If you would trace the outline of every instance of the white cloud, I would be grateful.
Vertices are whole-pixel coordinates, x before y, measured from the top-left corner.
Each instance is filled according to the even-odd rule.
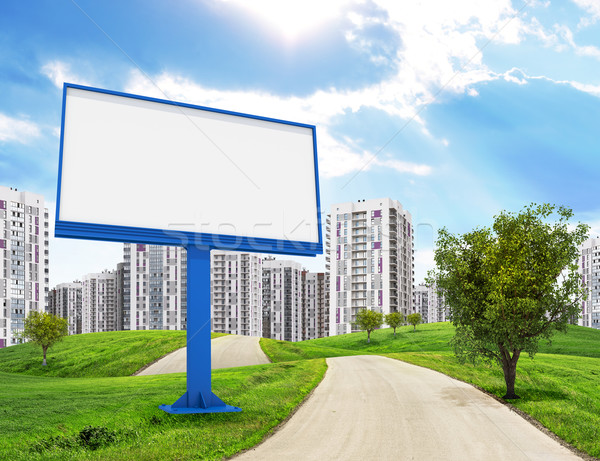
[[[577,6],[586,11],[589,15],[581,18],[577,28],[584,28],[594,24],[600,19],[600,1],[596,0],[572,0]]]
[[[40,129],[36,124],[27,120],[13,118],[1,113],[0,114],[0,142],[5,142],[12,141],[24,144],[28,143],[33,138],[40,136]]]
[[[577,45],[574,39],[573,34],[569,27],[562,25],[556,25],[555,28],[558,34],[564,41],[566,46],[574,50],[577,55],[582,56],[592,57],[600,60],[600,48],[590,45]]]
[[[339,92],[333,89],[327,92],[319,91],[305,98],[293,97],[283,97],[262,92],[218,90],[204,87],[188,79],[164,73],[157,76],[150,81],[138,71],[133,71],[125,90],[132,93],[187,102],[239,112],[255,114],[260,107],[260,114],[274,118],[317,125],[319,129],[317,135],[320,166],[320,173],[325,177],[333,177],[345,175],[356,171],[369,170],[376,166],[391,168],[401,173],[417,175],[429,175],[432,170],[431,166],[392,159],[384,160],[377,158],[373,159],[374,153],[365,151],[349,138],[337,139],[330,134],[330,126],[334,117],[349,111],[355,112],[367,104],[395,115],[403,114],[405,118],[411,113],[398,111],[391,105],[382,104],[369,95],[380,90],[368,89],[356,92]],[[375,101],[374,105],[366,102]]]
[[[51,61],[45,64],[41,69],[42,74],[49,78],[56,87],[62,89],[65,82],[70,83],[74,83],[84,85],[90,85],[85,80],[71,71],[70,65],[61,61],[55,60],[56,61]]]

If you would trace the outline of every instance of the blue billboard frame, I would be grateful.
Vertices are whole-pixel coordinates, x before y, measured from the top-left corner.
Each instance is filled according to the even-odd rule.
[[[244,251],[303,256],[315,256],[323,253],[323,244],[316,134],[316,126],[271,118],[183,103],[69,83],[64,83],[63,90],[59,158],[55,229],[55,236],[60,237],[93,240],[153,244],[171,246],[186,246],[190,245],[235,251]],[[187,108],[300,127],[312,130],[317,219],[318,242],[312,242],[220,234],[191,232],[169,229],[159,229],[65,221],[60,221],[60,208],[66,104],[67,92],[69,88],[77,89]]]
[[[322,231],[316,138],[316,126],[205,107],[66,83],[63,88],[55,231],[55,237],[176,246],[183,246],[187,252],[187,346],[186,391],[174,404],[158,406],[161,410],[173,414],[240,412],[240,408],[226,404],[211,391],[211,335],[210,250],[214,249],[308,256],[315,256],[323,253]],[[64,221],[59,220],[67,89],[78,89],[189,108],[308,128],[312,130],[313,143],[318,242],[309,242],[190,232],[168,229],[154,229]]]

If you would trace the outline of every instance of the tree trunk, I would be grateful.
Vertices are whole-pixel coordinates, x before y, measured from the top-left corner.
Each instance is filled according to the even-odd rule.
[[[396,328],[394,328],[394,338],[396,338]]]
[[[416,324],[414,324],[413,327],[413,332],[417,331],[416,330]]]
[[[503,399],[519,399],[520,397],[515,394],[515,390],[516,368],[520,353],[520,350],[514,350],[511,358],[510,352],[502,347],[501,346],[502,361],[502,365],[506,386],[506,393],[503,397]]]
[[[47,366],[46,357],[47,347],[43,347],[43,364],[41,365],[46,366]]]
[[[370,332],[372,331],[368,330],[367,329],[368,337],[368,341],[366,342],[370,343]]]

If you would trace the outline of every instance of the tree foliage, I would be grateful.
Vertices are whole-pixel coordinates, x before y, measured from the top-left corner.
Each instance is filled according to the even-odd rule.
[[[366,330],[368,334],[368,339],[367,343],[370,343],[370,335],[373,330],[381,327],[384,321],[384,317],[382,313],[377,312],[367,309],[362,309],[357,312],[356,317],[355,323],[358,328],[362,330]]]
[[[404,315],[400,312],[392,312],[390,313],[385,315],[385,323],[390,326],[393,330],[394,334],[394,339],[396,336],[396,329],[404,323]]]
[[[452,235],[445,228],[439,231],[435,253],[436,271],[430,272],[428,281],[437,283],[438,289],[443,292],[456,331],[453,344],[456,355],[462,361],[480,358],[498,362],[502,367],[507,388],[506,398],[518,398],[514,391],[517,361],[522,350],[533,357],[537,351],[540,338],[549,340],[555,331],[566,332],[568,320],[579,315],[580,302],[585,292],[577,272],[576,260],[580,245],[587,238],[588,226],[580,223],[570,231],[567,224],[573,213],[571,209],[547,204],[539,205],[531,204],[518,213],[501,212],[494,220],[492,228],[478,228],[463,235]],[[559,218],[552,223],[546,222],[553,214]]]
[[[29,315],[25,318],[24,323],[23,337],[41,346],[43,351],[43,365],[46,366],[46,355],[48,348],[55,344],[68,334],[68,320],[45,312],[30,311]]]
[[[416,325],[422,322],[421,313],[418,313],[408,314],[407,319],[409,324],[413,325],[413,331],[416,331]]]

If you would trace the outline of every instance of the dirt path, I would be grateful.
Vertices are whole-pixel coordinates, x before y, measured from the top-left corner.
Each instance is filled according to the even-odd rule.
[[[211,368],[216,369],[270,363],[269,360],[260,347],[258,337],[254,337],[234,335],[227,335],[211,340]],[[148,375],[186,372],[187,348],[184,347],[175,351],[159,360],[147,368],[141,371],[138,375]]]
[[[257,460],[425,460],[474,460],[499,461],[536,460],[543,461],[580,459],[502,404],[471,386],[434,371],[380,356],[355,356],[326,359],[329,367],[324,379],[304,405],[272,436],[260,445],[234,458],[236,461]]]

